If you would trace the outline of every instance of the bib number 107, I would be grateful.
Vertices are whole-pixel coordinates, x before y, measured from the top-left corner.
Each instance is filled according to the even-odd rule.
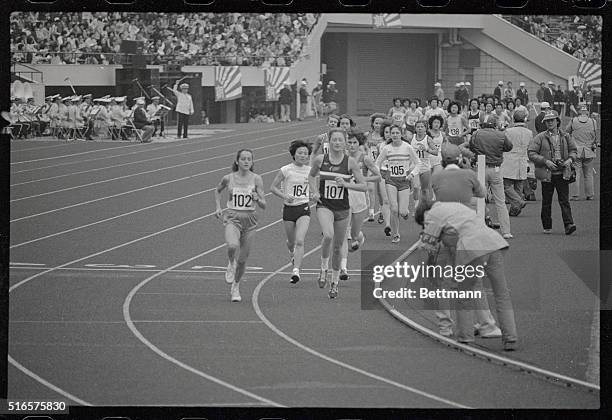
[[[324,198],[329,199],[343,199],[344,187],[338,185],[334,183],[335,184],[326,183],[324,193]]]

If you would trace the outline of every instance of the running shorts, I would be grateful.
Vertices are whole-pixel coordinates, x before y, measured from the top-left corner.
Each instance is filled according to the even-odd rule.
[[[392,177],[387,173],[385,177],[385,181],[387,185],[391,185],[395,187],[398,191],[406,190],[411,188],[411,182],[406,179],[402,177],[403,178],[396,177]]]
[[[349,201],[351,213],[359,213],[369,208],[368,207],[367,196],[365,192],[350,190],[348,190],[349,196]]]
[[[311,216],[310,207],[308,203],[304,203],[304,204],[292,206],[288,205],[284,205],[283,210],[283,217],[282,217],[284,221],[297,222],[298,219],[303,216]]]
[[[254,211],[238,211],[230,209],[225,209],[223,216],[223,222],[224,226],[231,224],[237,227],[242,234],[247,233],[253,230],[257,227],[257,218]]]
[[[334,222],[339,221],[341,221],[349,217],[350,213],[351,210],[349,209],[336,210],[332,210],[324,206],[318,204],[316,207],[318,211],[319,208],[324,208],[333,213],[334,218]]]

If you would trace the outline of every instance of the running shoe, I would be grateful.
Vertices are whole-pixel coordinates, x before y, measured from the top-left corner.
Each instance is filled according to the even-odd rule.
[[[343,281],[345,281],[349,280],[350,277],[347,270],[348,269],[342,269],[340,270],[339,275],[339,279]]]
[[[241,296],[239,290],[239,283],[237,283],[233,282],[231,288],[231,301],[234,302],[240,302],[241,300]]]
[[[373,222],[375,219],[373,211],[371,214],[370,212],[367,220],[369,222]]]
[[[300,276],[299,269],[294,267],[290,282],[291,284],[295,284],[300,281]]]
[[[352,241],[350,245],[349,250],[351,252],[357,251],[360,247],[362,247],[365,241],[365,236],[362,231],[360,234],[360,239]]]
[[[394,236],[393,234],[393,237],[391,241],[391,243],[399,243],[400,241],[400,236],[399,234],[395,234]]]
[[[236,266],[236,262],[233,263],[229,262],[227,268],[225,275],[225,279],[227,284],[233,284],[235,276]]]
[[[325,288],[328,282],[329,278],[329,270],[325,270],[321,269],[320,272],[318,280],[318,284],[319,288]]]
[[[384,232],[386,236],[391,236],[391,230],[390,226],[387,226],[384,228]]]
[[[330,289],[328,294],[330,299],[335,299],[338,295],[338,283],[331,283]]]
[[[410,216],[410,212],[409,212],[405,215],[400,216],[405,220],[408,220]]]
[[[385,220],[384,221],[384,217],[382,213],[383,212],[380,212],[377,220],[379,224],[383,224]]]

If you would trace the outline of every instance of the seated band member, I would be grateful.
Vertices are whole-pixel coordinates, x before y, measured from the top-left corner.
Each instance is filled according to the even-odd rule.
[[[158,96],[151,97],[152,103],[147,106],[146,110],[149,120],[154,124],[154,128],[153,137],[156,134],[158,126],[160,127],[160,136],[163,137],[165,128],[163,119],[160,115],[156,115],[160,109],[160,97]]]
[[[143,130],[142,138],[142,142],[145,143],[150,142],[153,133],[155,129],[151,122],[148,118],[145,110],[144,109],[145,101],[139,98],[136,102],[136,107],[134,111],[133,118],[134,126],[138,129]]]

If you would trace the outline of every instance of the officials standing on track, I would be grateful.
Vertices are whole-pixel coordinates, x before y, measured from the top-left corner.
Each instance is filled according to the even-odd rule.
[[[232,165],[232,172],[224,177],[215,190],[216,214],[217,218],[222,219],[225,227],[225,238],[229,262],[225,276],[226,282],[231,285],[231,302],[240,302],[241,298],[239,290],[239,283],[244,273],[247,260],[257,224],[256,206],[265,209],[266,205],[263,183],[261,176],[253,172],[253,152],[249,149],[242,149],[237,152],[236,158]],[[221,192],[227,188],[229,193],[226,210],[221,209]]]
[[[189,84],[183,82],[180,86],[180,92],[178,89],[178,85],[179,81],[177,81],[172,90],[177,98],[176,111],[178,115],[177,139],[183,138],[188,139],[188,134],[189,116],[194,114],[194,107],[192,97],[188,92]]]

